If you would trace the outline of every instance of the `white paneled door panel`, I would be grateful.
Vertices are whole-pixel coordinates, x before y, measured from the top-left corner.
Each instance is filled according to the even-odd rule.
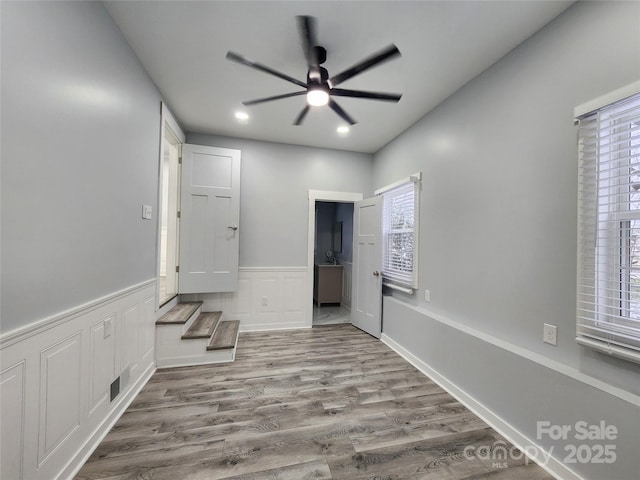
[[[352,324],[377,338],[381,337],[382,267],[381,226],[382,198],[378,196],[356,202],[354,214],[354,244],[352,274],[353,283],[352,298]]]
[[[194,293],[233,292],[238,289],[240,172],[240,151],[236,150],[185,144],[182,151],[182,163],[180,209],[179,291],[183,294]]]

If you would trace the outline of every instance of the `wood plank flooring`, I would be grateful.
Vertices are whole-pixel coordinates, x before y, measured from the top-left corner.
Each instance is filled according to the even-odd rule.
[[[432,480],[473,479],[545,480],[552,478],[540,467],[523,459],[494,460],[464,454],[466,447],[476,448],[504,445],[501,437],[448,394],[379,341],[348,324],[303,330],[241,333],[235,363],[158,370],[77,475],[76,479],[139,480],[188,480],[241,479],[300,480],[309,479],[377,480],[428,479]]]

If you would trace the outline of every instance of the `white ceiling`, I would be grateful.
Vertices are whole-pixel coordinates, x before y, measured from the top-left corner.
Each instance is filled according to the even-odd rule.
[[[458,89],[545,25],[570,5],[569,1],[221,1],[107,1],[106,7],[157,86],[165,100],[184,129],[189,131],[372,153],[378,150]],[[306,82],[306,62],[301,48],[295,19],[297,15],[317,16],[318,41],[328,51],[325,65],[331,77],[392,43],[396,44],[403,55],[340,84],[341,88],[403,93],[398,104],[361,99],[337,98],[338,103],[358,122],[345,137],[338,135],[335,128],[344,123],[329,107],[312,108],[302,126],[292,126],[293,121],[305,104],[305,97],[301,96],[245,107],[241,101],[301,90],[296,85],[225,59],[226,52],[231,50]],[[233,116],[240,109],[251,115],[249,121],[240,124]]]

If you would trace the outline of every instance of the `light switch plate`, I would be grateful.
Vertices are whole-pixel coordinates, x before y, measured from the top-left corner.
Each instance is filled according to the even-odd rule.
[[[142,218],[145,219],[149,219],[149,221],[152,217],[152,206],[143,204],[142,207]]]

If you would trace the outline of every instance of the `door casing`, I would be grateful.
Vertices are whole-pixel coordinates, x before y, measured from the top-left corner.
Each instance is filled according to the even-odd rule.
[[[160,288],[161,254],[161,235],[162,201],[162,189],[163,161],[165,153],[164,141],[167,136],[173,137],[179,150],[186,140],[186,136],[175,119],[171,112],[163,102],[161,105],[161,121],[160,144],[158,188],[158,210],[156,215],[157,227],[157,242],[156,249],[157,253],[156,290],[156,308],[159,307]],[[176,233],[176,242],[180,241]],[[177,254],[177,243],[176,245],[176,256]]]
[[[340,202],[345,203],[354,203],[363,199],[363,194],[355,192],[342,192],[314,190],[309,190],[308,195],[309,201],[308,208],[309,206],[308,243],[307,276],[307,285],[305,299],[305,309],[306,307],[305,322],[307,327],[311,328],[313,319],[313,286],[314,254],[315,219],[315,205],[316,201]]]

